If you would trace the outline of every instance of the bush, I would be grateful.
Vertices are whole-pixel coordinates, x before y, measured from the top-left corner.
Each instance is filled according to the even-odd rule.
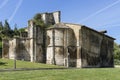
[[[115,65],[120,65],[120,47],[116,42],[114,45],[114,61]]]
[[[114,64],[116,65],[120,65],[120,60],[116,59],[114,59]]]

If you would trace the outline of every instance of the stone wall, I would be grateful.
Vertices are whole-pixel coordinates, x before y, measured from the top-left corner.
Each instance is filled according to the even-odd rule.
[[[16,38],[12,38],[14,39],[6,40],[7,39],[3,40],[3,48],[2,55],[3,53],[2,57],[5,58],[11,59],[15,59],[15,58],[19,60],[23,60],[30,61],[29,46],[30,48],[29,41],[30,40],[24,39]]]
[[[16,59],[21,60],[30,61],[30,56],[29,52],[30,48],[30,43],[29,39],[16,39],[16,48],[15,49]]]
[[[45,24],[52,24],[53,25],[60,22],[61,21],[60,18],[61,14],[60,11],[55,11],[57,12],[47,13],[42,13],[41,15],[43,20]]]
[[[65,23],[66,26],[69,26],[69,29],[70,27],[73,31],[74,38],[73,36],[68,40],[71,41],[73,38],[74,40],[75,41],[70,43],[73,43],[74,44],[74,48],[72,45],[69,49],[69,50],[72,55],[73,53],[76,58],[73,59],[73,61],[71,59],[71,62],[74,62],[76,65],[76,67],[80,68],[81,66],[81,43],[82,45],[81,38],[81,31],[80,33],[81,27],[83,25],[73,24],[69,23]],[[76,54],[77,55],[75,55],[75,54]],[[76,62],[77,63],[75,63],[75,62]]]
[[[50,25],[52,24],[53,26],[46,29],[43,28],[43,26],[36,26],[32,20],[31,19],[28,23],[28,36],[25,36],[21,38],[14,38],[9,40],[5,39],[3,41],[2,57],[4,58],[13,59],[24,60],[34,62],[38,62],[43,63],[52,64],[70,67],[79,67],[77,68],[86,67],[113,67],[113,45],[114,39],[104,34],[94,30],[82,25],[67,23],[60,23],[60,12],[58,11],[59,12],[47,13],[42,13],[41,15],[43,20],[46,25]]]
[[[82,44],[81,44],[82,46],[81,53],[82,67],[113,67],[113,41],[114,39],[109,37],[104,34],[98,32],[94,30],[92,30],[86,27],[82,27],[81,31],[82,37]]]
[[[65,52],[64,54],[64,30],[63,29],[59,29],[58,31],[58,29],[54,30],[55,29],[51,29],[47,31],[47,59],[46,63],[51,64],[63,65],[62,66],[64,65]]]
[[[44,56],[45,53],[43,49],[44,49],[44,46],[43,46],[45,42],[43,35],[44,35],[43,32],[43,28],[39,26],[35,26],[33,21],[31,19],[28,23],[29,27],[28,25],[28,37],[30,40],[30,48],[29,52],[31,57],[31,60],[29,61],[34,62],[45,62],[44,59],[46,55]]]
[[[85,26],[74,24],[64,23],[66,24],[60,23],[53,26],[53,27],[47,30],[47,37],[48,35],[47,42],[47,63],[50,64],[63,65],[69,67],[103,67],[113,67],[113,45],[114,39],[104,34],[89,28]]]
[[[73,29],[72,29],[64,24],[60,23],[55,25],[54,26],[54,27],[50,29],[47,30],[47,37],[48,35],[47,43],[48,41],[47,50],[47,63],[49,64],[53,64],[55,63],[56,65],[60,65],[64,66],[62,65],[69,67],[76,67],[77,65],[77,45],[76,34]],[[78,34],[79,36],[79,33]]]
[[[9,40],[7,39],[3,39],[2,42],[2,58],[9,58]]]

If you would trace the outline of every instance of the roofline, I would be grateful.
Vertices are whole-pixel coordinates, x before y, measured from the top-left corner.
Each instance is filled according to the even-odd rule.
[[[114,40],[116,40],[116,39],[112,37],[100,32],[96,30],[86,26],[86,25],[79,24],[69,23],[59,22],[65,24],[78,25],[82,27],[84,27],[93,31],[97,33],[105,36]],[[54,29],[71,29],[69,28],[54,28],[50,27],[52,28],[47,28],[47,30]]]
[[[112,37],[105,34],[93,29],[88,27],[84,25],[80,27],[84,27],[93,31],[100,34],[105,36],[114,40],[116,40],[116,39]]]
[[[62,11],[56,11],[52,12],[48,12],[38,13],[39,14],[46,14],[51,13],[60,12]]]
[[[60,23],[66,24],[70,24],[74,25],[85,26],[81,24],[70,23],[68,23],[64,22],[66,23],[62,22]]]
[[[98,33],[102,35],[106,35],[105,36],[114,40],[116,40],[116,39],[112,37],[102,33],[96,30],[86,26],[86,25],[79,24],[69,23],[63,23],[66,24],[78,25],[82,27],[86,27],[86,28]]]

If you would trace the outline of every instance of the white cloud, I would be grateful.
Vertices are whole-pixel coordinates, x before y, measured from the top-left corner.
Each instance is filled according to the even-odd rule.
[[[110,8],[119,3],[120,3],[120,0],[118,0],[113,3],[101,9],[90,15],[80,21],[80,22],[84,22],[88,20],[90,18],[91,18],[96,15]]]
[[[24,0],[19,0],[19,1],[13,13],[8,20],[10,23],[11,21],[14,17],[17,12],[23,1]]]

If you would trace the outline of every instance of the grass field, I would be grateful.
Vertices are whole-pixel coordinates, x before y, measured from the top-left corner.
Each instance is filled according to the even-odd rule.
[[[78,69],[74,69],[70,68],[72,69],[68,69],[52,70],[36,70],[16,71],[12,71],[0,72],[0,80],[120,80],[120,68],[88,68]],[[50,65],[37,63],[33,63],[24,61],[17,61],[17,68],[61,68],[60,66]],[[0,59],[0,69],[4,69],[13,68],[13,65],[14,61],[12,60],[4,59]]]
[[[44,70],[28,71],[22,71],[6,72],[0,72],[0,80],[120,80],[120,69],[116,68],[99,68],[95,69],[91,68],[92,69],[74,69],[58,70]]]
[[[64,68],[61,66],[49,65],[47,64],[35,63],[24,61],[18,61],[17,59],[16,66],[18,68]],[[14,68],[14,60],[6,59],[0,59],[0,69],[10,69]]]

